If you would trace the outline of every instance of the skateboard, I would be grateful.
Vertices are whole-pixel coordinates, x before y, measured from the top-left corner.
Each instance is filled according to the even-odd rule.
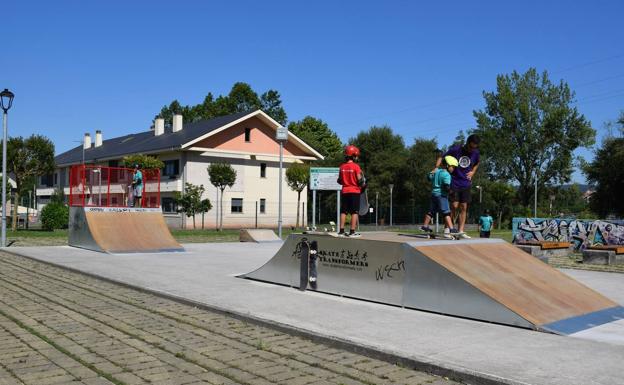
[[[300,281],[299,290],[303,291],[307,290],[308,284],[314,289],[316,289],[317,269],[317,255],[318,245],[316,241],[309,242],[305,237],[300,243]]]
[[[448,234],[432,232],[431,233],[423,232],[424,233],[411,234],[401,233],[398,235],[420,238],[430,239],[449,240],[459,240],[464,233],[452,233]],[[449,235],[452,237],[450,238],[446,237],[445,235]]]
[[[360,194],[360,205],[358,214],[361,216],[368,214],[370,205],[369,204],[367,193],[367,189],[363,189],[363,190]]]

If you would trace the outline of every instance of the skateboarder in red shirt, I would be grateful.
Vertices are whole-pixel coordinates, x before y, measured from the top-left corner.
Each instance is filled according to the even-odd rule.
[[[338,182],[342,186],[341,195],[340,229],[338,235],[354,237],[358,237],[361,235],[356,232],[358,221],[358,216],[360,205],[360,196],[364,182],[362,171],[359,165],[355,162],[358,158],[360,154],[359,149],[353,145],[347,145],[344,152],[345,158],[345,162],[340,166]],[[347,214],[351,214],[350,233],[347,235],[344,230]]]

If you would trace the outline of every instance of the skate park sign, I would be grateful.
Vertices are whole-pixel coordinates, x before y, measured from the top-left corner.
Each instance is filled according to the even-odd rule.
[[[331,191],[341,190],[341,185],[337,181],[339,174],[339,168],[335,167],[311,167],[310,170],[310,190],[333,190]]]

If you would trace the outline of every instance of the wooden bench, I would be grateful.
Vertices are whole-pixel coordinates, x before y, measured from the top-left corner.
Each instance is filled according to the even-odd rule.
[[[539,246],[542,250],[557,249],[565,249],[570,248],[572,244],[569,242],[547,241],[525,241],[527,242],[522,242],[516,243],[520,245]]]
[[[624,245],[593,245],[589,247],[589,249],[596,250],[605,250],[614,251],[616,255],[617,254],[624,254]]]

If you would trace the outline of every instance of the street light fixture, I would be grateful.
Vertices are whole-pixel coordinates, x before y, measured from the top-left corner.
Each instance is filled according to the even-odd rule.
[[[482,193],[483,187],[479,185],[475,186],[479,191],[479,202],[481,205],[482,201]]]
[[[8,179],[7,176],[7,122],[8,116],[7,112],[11,108],[14,96],[12,92],[5,88],[4,91],[0,92],[0,106],[3,111],[3,135],[2,158],[2,219],[1,238],[0,242],[2,247],[6,247],[6,187]]]
[[[390,192],[390,227],[394,226],[393,225],[393,200],[392,202],[393,196],[393,190],[394,184],[389,184]]]

